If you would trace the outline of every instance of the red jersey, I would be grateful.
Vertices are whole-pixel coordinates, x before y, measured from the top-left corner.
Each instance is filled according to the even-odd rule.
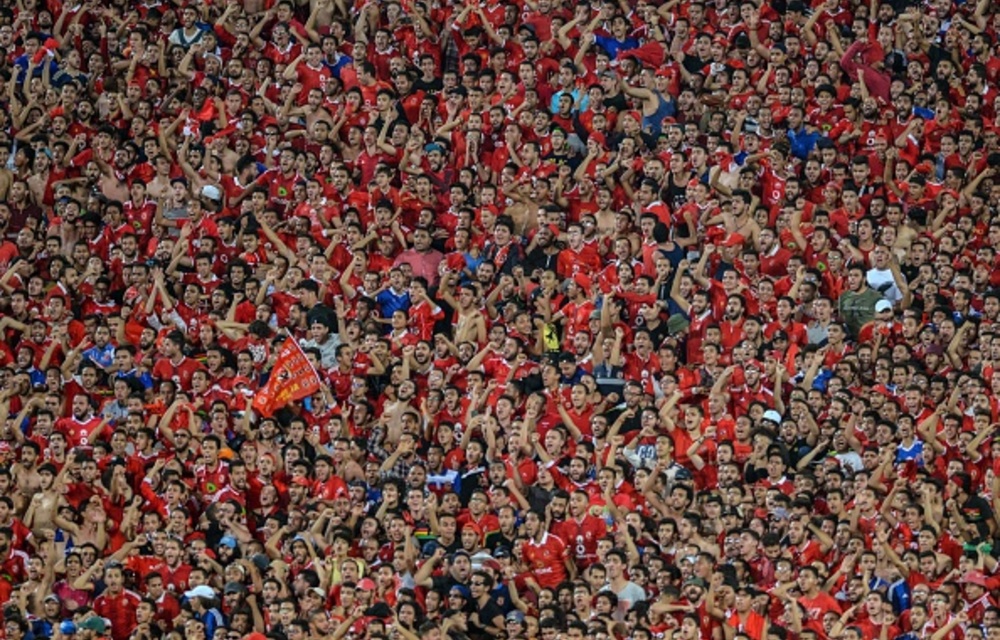
[[[528,564],[531,572],[539,585],[544,588],[555,588],[568,577],[564,562],[568,555],[568,549],[563,541],[555,535],[545,531],[540,542],[529,540],[523,545],[523,557]]]
[[[160,380],[170,379],[182,389],[186,391],[190,390],[191,380],[194,372],[202,367],[197,361],[184,356],[176,365],[165,357],[158,360],[154,366],[152,372],[153,379]]]
[[[561,522],[553,523],[551,532],[562,540],[566,540],[571,547],[572,555],[578,568],[582,570],[586,568],[597,561],[597,542],[607,535],[607,526],[602,519],[587,513],[580,521],[570,517]]]
[[[229,483],[228,468],[220,462],[217,461],[214,469],[210,469],[203,465],[199,465],[195,470],[195,476],[197,480],[197,485],[204,497],[208,499],[223,488]]]
[[[64,434],[71,447],[88,446],[91,444],[90,439],[91,434],[96,430],[101,421],[99,417],[93,416],[87,420],[81,421],[74,417],[62,418],[57,421],[55,425],[55,430]]]
[[[93,608],[95,613],[111,621],[111,637],[115,640],[128,640],[137,623],[135,612],[142,599],[138,594],[127,590],[123,591],[116,595],[110,594],[106,591],[94,601]]]

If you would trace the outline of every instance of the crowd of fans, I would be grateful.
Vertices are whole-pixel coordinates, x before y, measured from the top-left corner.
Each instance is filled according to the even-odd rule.
[[[1000,432],[1000,98],[1000,8],[990,0],[670,0],[514,1],[345,0],[3,0],[0,8],[0,518],[0,598],[3,640],[952,640],[1000,640]],[[269,374],[286,340],[296,340],[321,381],[319,392],[268,413],[251,406],[260,389],[296,383]]]

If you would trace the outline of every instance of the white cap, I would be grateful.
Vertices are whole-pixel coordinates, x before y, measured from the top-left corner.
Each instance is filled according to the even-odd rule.
[[[776,410],[766,410],[762,417],[763,420],[774,422],[776,424],[781,424],[781,416]]]
[[[216,596],[215,591],[210,587],[206,585],[200,585],[190,590],[186,591],[184,595],[188,598],[200,597],[209,598],[215,598]]]
[[[892,303],[885,299],[882,299],[877,302],[874,309],[877,314],[884,311],[888,311],[892,310]]]
[[[222,195],[221,190],[217,187],[213,185],[204,185],[201,190],[201,196],[208,199],[219,202],[222,200]]]

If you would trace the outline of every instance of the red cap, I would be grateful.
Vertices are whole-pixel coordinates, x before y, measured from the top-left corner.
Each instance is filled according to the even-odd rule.
[[[581,273],[576,273],[573,278],[575,283],[581,288],[585,290],[589,291],[592,285],[592,280],[587,276]]]
[[[596,143],[602,147],[605,147],[607,143],[606,137],[603,133],[599,132],[595,132],[590,135],[590,139],[594,140]]]
[[[972,584],[987,588],[987,577],[982,571],[970,571],[964,575],[960,582],[967,584]]]
[[[312,486],[312,482],[309,479],[302,476],[299,476],[292,479],[292,484],[308,488]]]
[[[452,253],[447,256],[445,262],[448,269],[454,272],[459,272],[465,269],[467,266],[465,259],[460,253]]]
[[[725,228],[715,226],[707,230],[706,235],[706,244],[720,244],[726,236]]]
[[[733,233],[728,235],[728,236],[723,243],[723,246],[728,247],[736,247],[744,245],[745,240],[744,236],[738,233]]]

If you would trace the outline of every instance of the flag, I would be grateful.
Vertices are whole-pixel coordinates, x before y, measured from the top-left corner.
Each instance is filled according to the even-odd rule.
[[[319,376],[294,338],[289,337],[283,344],[267,382],[258,392],[251,405],[264,416],[269,417],[277,410],[292,402],[309,396],[319,391],[321,383]]]

